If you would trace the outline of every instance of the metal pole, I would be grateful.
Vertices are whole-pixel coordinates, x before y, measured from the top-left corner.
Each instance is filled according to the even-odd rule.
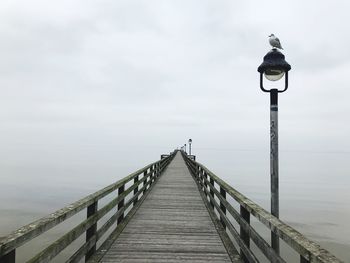
[[[278,218],[279,218],[279,180],[278,151],[278,90],[273,88],[270,92],[270,151],[271,149],[270,156],[270,164],[271,186],[271,214]],[[278,255],[280,250],[279,243],[279,237],[271,231],[271,245]]]
[[[191,143],[189,143],[189,155],[191,155]]]

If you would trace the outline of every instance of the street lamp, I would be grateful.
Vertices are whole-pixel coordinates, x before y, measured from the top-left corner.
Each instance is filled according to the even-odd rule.
[[[188,140],[189,146],[189,155],[191,155],[191,149],[192,139],[190,139]]]
[[[187,153],[186,144],[184,144],[185,153]]]
[[[278,169],[278,93],[281,93],[287,90],[288,86],[288,71],[292,68],[285,60],[285,56],[280,52],[274,48],[264,56],[262,64],[258,67],[258,71],[260,74],[260,87],[262,91],[270,93],[270,157],[271,203],[271,214],[278,218],[279,216],[279,187],[278,176],[279,178]],[[285,75],[285,82],[284,89],[280,90],[274,88],[269,90],[265,89],[263,85],[263,74],[268,81],[278,81]],[[279,255],[279,237],[271,231],[271,246]]]

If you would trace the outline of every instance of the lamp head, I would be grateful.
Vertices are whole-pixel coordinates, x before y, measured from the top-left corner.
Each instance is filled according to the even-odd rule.
[[[258,67],[258,72],[260,73],[261,77],[261,88],[263,91],[267,91],[262,87],[262,75],[264,75],[266,79],[270,80],[271,81],[275,81],[280,80],[285,74],[286,76],[286,86],[284,90],[279,92],[282,92],[286,90],[288,85],[287,80],[288,82],[288,72],[291,68],[291,66],[285,61],[285,57],[281,52],[276,49],[273,49],[265,55],[263,59],[263,63]]]

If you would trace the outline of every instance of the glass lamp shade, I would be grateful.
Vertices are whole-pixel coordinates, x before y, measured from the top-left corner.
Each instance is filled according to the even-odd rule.
[[[284,76],[285,72],[288,72],[291,68],[291,67],[285,60],[285,56],[280,52],[276,49],[272,49],[271,51],[267,53],[264,57],[263,62],[258,68],[258,72],[265,75],[266,79],[270,80],[271,81],[276,81],[280,79]]]
[[[269,80],[270,81],[277,81],[281,79],[284,75],[285,74],[284,70],[278,69],[266,69],[264,72],[264,74],[265,78]]]

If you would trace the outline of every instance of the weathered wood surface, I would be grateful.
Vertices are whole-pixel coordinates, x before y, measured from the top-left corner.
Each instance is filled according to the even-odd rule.
[[[202,200],[196,184],[192,178],[184,161],[179,153],[178,153],[147,197],[141,206],[120,235],[116,241],[106,253],[101,262],[203,262],[231,262],[230,258]]]
[[[339,263],[343,262],[329,252],[307,238],[297,231],[269,213],[261,207],[240,193],[214,174],[203,165],[192,160],[183,154],[189,167],[201,186],[204,193],[210,198],[210,204],[214,206],[229,231],[239,245],[245,256],[249,256],[249,262],[258,262],[253,252],[249,248],[247,235],[267,258],[272,262],[285,262],[259,234],[249,223],[248,214],[255,217],[257,219],[273,232],[281,239],[298,253],[300,254],[300,262]],[[245,232],[242,240],[230,221],[221,208],[224,205],[226,211],[239,223],[241,232]],[[240,215],[226,199],[227,194],[237,201],[241,208],[245,210],[243,214]],[[225,191],[225,197],[221,194]],[[220,187],[220,192],[216,187]]]

